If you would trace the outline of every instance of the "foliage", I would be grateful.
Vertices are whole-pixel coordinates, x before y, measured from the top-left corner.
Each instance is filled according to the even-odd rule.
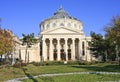
[[[34,33],[32,33],[27,35],[23,34],[22,33],[23,39],[22,38],[23,45],[27,45],[27,47],[31,47],[31,45],[34,45],[32,44],[37,43],[37,39],[34,37]]]
[[[7,53],[11,53],[13,50],[15,46],[15,43],[12,31],[4,29],[1,29],[0,27],[0,55]]]
[[[120,16],[115,16],[117,17],[113,17],[111,23],[105,27],[106,34],[106,38],[110,40],[112,43],[116,42],[116,44],[120,46]]]
[[[22,44],[25,45],[26,45],[26,51],[25,58],[25,63],[29,62],[29,60],[28,58],[28,61],[26,61],[27,59],[27,54],[28,56],[29,57],[29,53],[28,55],[27,52],[27,48],[29,48],[33,45],[38,42],[38,38],[37,40],[34,36],[34,33],[32,33],[27,35],[23,34],[22,33],[23,38],[22,39]]]
[[[105,38],[109,41],[110,46],[109,46],[109,50],[108,53],[109,53],[109,55],[111,55],[111,57],[114,57],[115,60],[115,57],[117,58],[117,55],[114,54],[120,54],[120,16],[113,17],[111,21],[110,24],[105,27],[105,32],[106,32]],[[116,46],[118,46],[116,47]],[[118,60],[120,62],[120,61]],[[118,47],[118,48],[117,47]],[[117,49],[116,49],[117,48]],[[117,53],[116,53],[117,52]],[[119,58],[118,58],[119,59]]]
[[[91,32],[91,35],[92,39],[89,43],[90,49],[92,54],[96,57],[101,56],[105,57],[106,43],[105,45],[106,42],[101,34],[96,34],[95,32]]]

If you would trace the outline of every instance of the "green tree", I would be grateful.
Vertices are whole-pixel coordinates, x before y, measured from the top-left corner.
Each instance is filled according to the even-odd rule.
[[[96,34],[95,32],[91,32],[91,36],[92,38],[90,42],[89,43],[90,48],[91,52],[93,55],[94,56],[97,58],[97,57],[102,56],[103,57],[103,61],[105,61],[105,57],[106,57],[105,53],[106,49],[106,45],[105,44],[106,42],[101,34]]]
[[[106,40],[107,38],[110,42],[110,46],[111,45],[115,48],[110,48],[113,49],[114,56],[116,53],[116,59],[118,62],[120,66],[120,61],[119,57],[120,51],[120,16],[115,16],[117,17],[113,17],[110,23],[110,24],[105,27],[106,36]]]
[[[23,34],[22,33],[23,38],[22,39],[23,45],[26,45],[26,49],[25,58],[25,63],[29,62],[29,52],[26,50],[29,48],[36,43],[37,43],[38,40],[34,37],[34,33],[32,33],[27,35]],[[28,61],[27,59],[28,56]]]

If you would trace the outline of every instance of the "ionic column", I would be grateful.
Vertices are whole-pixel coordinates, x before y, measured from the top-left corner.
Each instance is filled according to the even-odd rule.
[[[67,62],[68,58],[68,50],[67,52],[68,48],[68,45],[66,37],[65,39],[65,47],[66,59]]]
[[[42,44],[43,42],[42,47],[42,60],[45,61],[47,60],[47,52],[46,54],[47,50],[46,52],[46,46],[47,46],[45,42],[45,39],[43,39]]]
[[[49,57],[50,59],[48,60],[52,61],[53,59],[53,48],[52,39],[50,39],[50,45],[49,50],[50,48],[49,53]]]
[[[57,58],[59,62],[60,59],[60,39],[58,37],[57,42]]]
[[[72,52],[72,60],[75,60],[75,39],[73,39],[72,42],[72,47],[73,45]]]

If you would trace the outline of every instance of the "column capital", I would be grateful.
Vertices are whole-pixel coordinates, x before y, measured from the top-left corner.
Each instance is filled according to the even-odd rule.
[[[43,41],[47,39],[46,38],[42,38]]]
[[[72,40],[75,40],[75,38],[72,38]]]

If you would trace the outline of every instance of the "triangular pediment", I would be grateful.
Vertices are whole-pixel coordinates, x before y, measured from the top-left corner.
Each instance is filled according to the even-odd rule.
[[[49,29],[43,32],[42,34],[78,34],[82,32],[72,29],[66,28],[56,28],[54,29],[50,29],[49,31]]]

